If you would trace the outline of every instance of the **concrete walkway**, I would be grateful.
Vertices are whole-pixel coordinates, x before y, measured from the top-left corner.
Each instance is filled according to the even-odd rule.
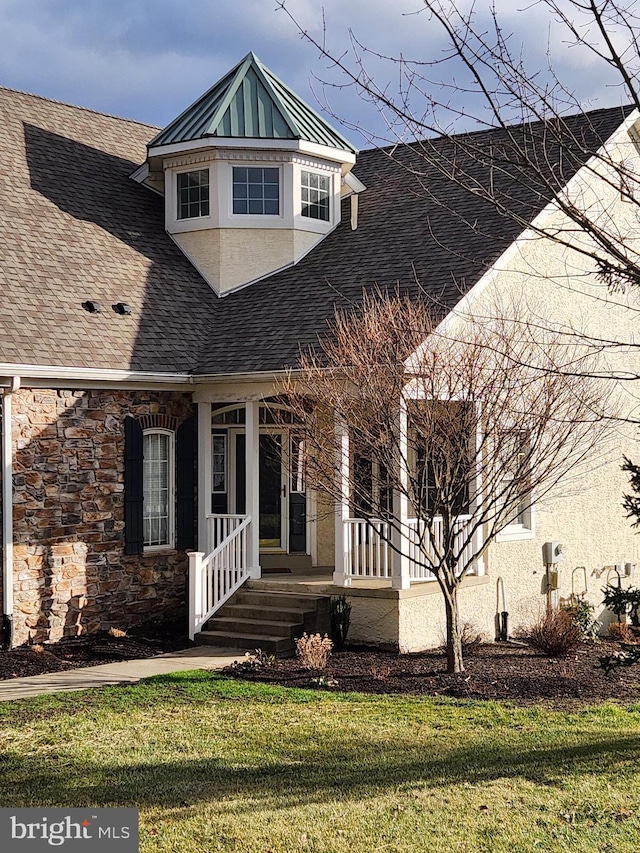
[[[20,678],[0,680],[0,701],[6,701],[26,698],[63,691],[74,691],[119,684],[130,684],[151,676],[198,669],[209,670],[221,669],[237,660],[242,660],[245,654],[244,650],[238,650],[200,646],[177,652],[147,658],[73,669],[61,672],[48,673]]]

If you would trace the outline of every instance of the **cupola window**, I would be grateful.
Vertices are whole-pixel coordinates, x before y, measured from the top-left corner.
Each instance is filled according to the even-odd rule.
[[[233,214],[264,215],[279,215],[280,173],[278,167],[233,167]]]
[[[177,174],[177,193],[178,205],[177,216],[178,220],[208,216],[210,211],[209,192],[209,169],[202,169]]]
[[[301,175],[301,198],[302,206],[301,210],[302,216],[317,220],[330,221],[329,199],[330,191],[330,176],[302,170]]]

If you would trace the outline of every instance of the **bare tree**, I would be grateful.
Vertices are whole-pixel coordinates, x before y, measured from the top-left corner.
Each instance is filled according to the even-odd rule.
[[[341,55],[333,54],[326,41],[302,33],[342,76],[342,85],[352,85],[383,114],[388,131],[385,140],[372,137],[373,142],[410,142],[419,162],[398,158],[398,167],[414,171],[417,186],[430,195],[433,174],[437,174],[492,206],[523,229],[570,249],[574,273],[599,285],[605,282],[611,295],[640,286],[640,253],[628,227],[619,221],[619,210],[597,202],[609,193],[637,208],[640,202],[640,181],[635,138],[631,133],[626,151],[617,146],[604,146],[611,129],[603,127],[598,116],[585,111],[584,104],[555,71],[548,51],[546,68],[532,67],[523,56],[520,44],[503,29],[496,6],[487,2],[458,3],[447,0],[422,0],[422,13],[443,32],[448,47],[438,57],[385,56],[351,36],[351,50]],[[587,51],[619,89],[622,116],[640,108],[640,21],[635,0],[537,0],[521,11],[522,17],[545,8],[554,27],[563,31],[566,48]],[[621,347],[638,348],[635,340],[578,333],[595,350],[619,351]],[[380,81],[368,67],[372,58],[389,63],[394,68],[395,89]],[[607,370],[614,379],[637,380],[638,372],[625,367]],[[536,218],[546,203],[552,203],[561,216]],[[482,223],[471,217],[465,224],[474,231],[482,230]],[[499,130],[499,134],[467,133],[482,129]],[[581,183],[567,183],[581,169]],[[386,155],[395,159],[398,150],[390,146]],[[531,277],[546,275],[544,270],[530,270]],[[285,0],[277,4],[292,18]],[[463,250],[458,244],[449,248],[459,255]],[[465,211],[458,209],[454,213],[463,220]],[[433,203],[446,204],[439,196]]]
[[[448,671],[464,670],[458,596],[459,587],[481,558],[489,545],[508,524],[522,520],[532,506],[561,484],[567,489],[586,461],[591,466],[606,453],[609,422],[601,413],[609,403],[603,382],[564,368],[576,361],[576,349],[548,334],[543,339],[525,323],[515,324],[500,315],[514,316],[516,305],[490,320],[467,317],[444,333],[429,302],[391,295],[364,295],[361,307],[337,314],[334,329],[321,340],[315,353],[302,357],[300,369],[282,390],[305,431],[307,447],[307,476],[310,484],[339,502],[347,492],[353,516],[366,520],[370,533],[380,536],[391,550],[408,562],[415,578],[430,572],[442,591],[446,620]],[[343,434],[350,438],[347,459]]]

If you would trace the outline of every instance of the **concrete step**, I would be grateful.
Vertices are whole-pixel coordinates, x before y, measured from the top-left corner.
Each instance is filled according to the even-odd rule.
[[[261,567],[270,573],[280,570],[294,574],[300,571],[309,571],[312,567],[312,561],[310,556],[305,554],[273,554],[261,553],[260,560]]]
[[[304,628],[301,622],[268,621],[264,619],[240,619],[215,615],[207,623],[206,630],[217,631],[242,635],[254,634],[283,637],[292,639],[302,636]]]
[[[209,645],[251,651],[259,649],[266,653],[281,656],[293,655],[295,648],[294,640],[273,635],[253,634],[229,634],[222,631],[203,631],[196,635],[196,643],[204,645]]]
[[[323,601],[325,597],[310,594],[273,591],[250,588],[244,586],[236,593],[231,603],[238,604],[265,607],[273,607],[286,609],[307,610],[316,610],[319,601]]]
[[[216,616],[244,619],[258,620],[265,619],[277,622],[303,623],[306,615],[315,613],[315,608],[297,608],[287,605],[286,609],[281,607],[239,603],[234,603],[223,606]]]
[[[300,593],[266,591],[260,588],[249,588],[247,583],[208,621],[204,631],[196,635],[196,643],[250,650],[260,649],[266,653],[281,656],[292,655],[295,650],[294,640],[306,633],[326,633],[329,629],[329,597]]]

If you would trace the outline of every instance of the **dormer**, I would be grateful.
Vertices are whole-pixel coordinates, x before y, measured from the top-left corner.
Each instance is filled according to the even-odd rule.
[[[341,197],[364,187],[349,173],[355,162],[357,150],[250,53],[245,59],[149,142],[147,162],[133,177],[165,195],[165,229],[216,292],[222,295],[298,262],[341,221]]]

